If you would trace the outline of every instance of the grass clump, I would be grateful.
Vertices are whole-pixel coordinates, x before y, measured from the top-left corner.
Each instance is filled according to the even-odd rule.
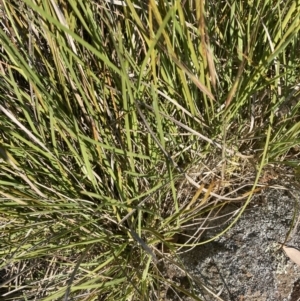
[[[186,271],[176,256],[179,252],[207,242],[201,239],[207,220],[215,216],[229,201],[244,200],[243,205],[235,219],[229,218],[231,227],[250,201],[263,168],[268,163],[283,162],[297,168],[299,137],[299,30],[299,8],[295,1],[197,1],[91,1],[2,1],[0,3],[1,25],[0,95],[1,215],[1,293],[6,300],[162,300],[171,292],[173,298],[185,295],[195,300],[202,300],[198,290],[206,287]],[[179,285],[164,273],[171,263],[184,272],[189,282],[187,286]]]

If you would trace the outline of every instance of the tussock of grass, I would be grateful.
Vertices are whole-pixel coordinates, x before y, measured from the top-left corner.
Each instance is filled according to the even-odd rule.
[[[294,1],[210,1],[172,1],[126,2],[92,1],[9,1],[1,0],[0,5],[1,29],[0,92],[0,144],[1,166],[0,172],[1,260],[0,267],[2,300],[165,300],[167,290],[173,297],[186,295],[195,300],[201,300],[200,291],[206,287],[185,270],[176,254],[214,239],[200,240],[208,221],[222,216],[221,210],[228,202],[239,201],[242,205],[237,215],[227,217],[231,227],[249,203],[263,168],[268,163],[283,162],[297,168],[300,124],[299,113],[299,8]],[[166,277],[163,267],[170,263],[181,269],[189,280],[189,286],[177,286],[175,281]]]

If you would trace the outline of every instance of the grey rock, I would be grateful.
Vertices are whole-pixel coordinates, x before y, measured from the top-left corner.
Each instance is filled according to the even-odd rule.
[[[294,214],[296,209],[295,221],[299,220],[297,210],[299,203],[299,193],[295,189],[293,194],[295,198],[285,191],[277,189],[271,189],[255,197],[236,225],[222,236],[214,241],[200,246],[181,256],[183,262],[187,270],[213,292],[219,294],[220,300],[254,301],[293,301],[300,300],[300,268],[288,258],[280,247],[285,240],[291,228]],[[298,229],[294,228],[287,244],[296,247],[300,248],[300,237]],[[203,289],[199,287],[199,298],[206,300],[218,300]],[[211,237],[225,225],[220,228],[206,232],[204,239]],[[227,206],[226,210],[237,210],[236,205]]]

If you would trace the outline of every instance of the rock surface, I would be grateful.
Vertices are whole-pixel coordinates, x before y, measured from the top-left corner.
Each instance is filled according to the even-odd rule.
[[[218,296],[213,297],[204,289],[199,287],[199,298],[209,301],[215,300],[246,301],[293,301],[300,300],[300,268],[287,257],[279,244],[284,242],[290,230],[292,230],[286,244],[295,247],[300,247],[300,241],[299,228],[296,224],[298,220],[299,194],[296,189],[290,191],[275,189],[269,189],[253,200],[236,225],[220,238],[210,243],[200,246],[181,256],[185,266],[190,272],[195,277]],[[214,231],[206,233],[207,238],[212,237]],[[294,228],[292,229],[294,219]]]

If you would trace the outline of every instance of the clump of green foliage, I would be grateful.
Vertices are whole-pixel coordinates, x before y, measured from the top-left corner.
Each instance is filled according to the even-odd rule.
[[[220,209],[233,199],[244,199],[243,207],[227,228],[233,225],[249,202],[263,167],[275,161],[297,166],[300,124],[299,111],[299,48],[300,8],[295,1],[243,1],[239,0],[221,1],[153,1],[40,0],[36,1],[2,0],[0,4],[0,92],[0,192],[1,260],[0,264],[2,300],[160,300],[164,300],[170,291],[176,296],[186,295],[195,300],[201,300],[200,287],[205,290],[205,285],[197,280],[185,269],[177,255],[182,248],[190,248],[214,239],[201,240],[201,233],[192,234],[182,231],[192,225],[200,228],[212,213],[217,216]],[[186,287],[179,286],[163,272],[171,263],[184,272],[190,284]],[[229,197],[223,197],[225,187],[232,186],[236,189]],[[249,183],[247,193],[240,194],[238,187]]]

